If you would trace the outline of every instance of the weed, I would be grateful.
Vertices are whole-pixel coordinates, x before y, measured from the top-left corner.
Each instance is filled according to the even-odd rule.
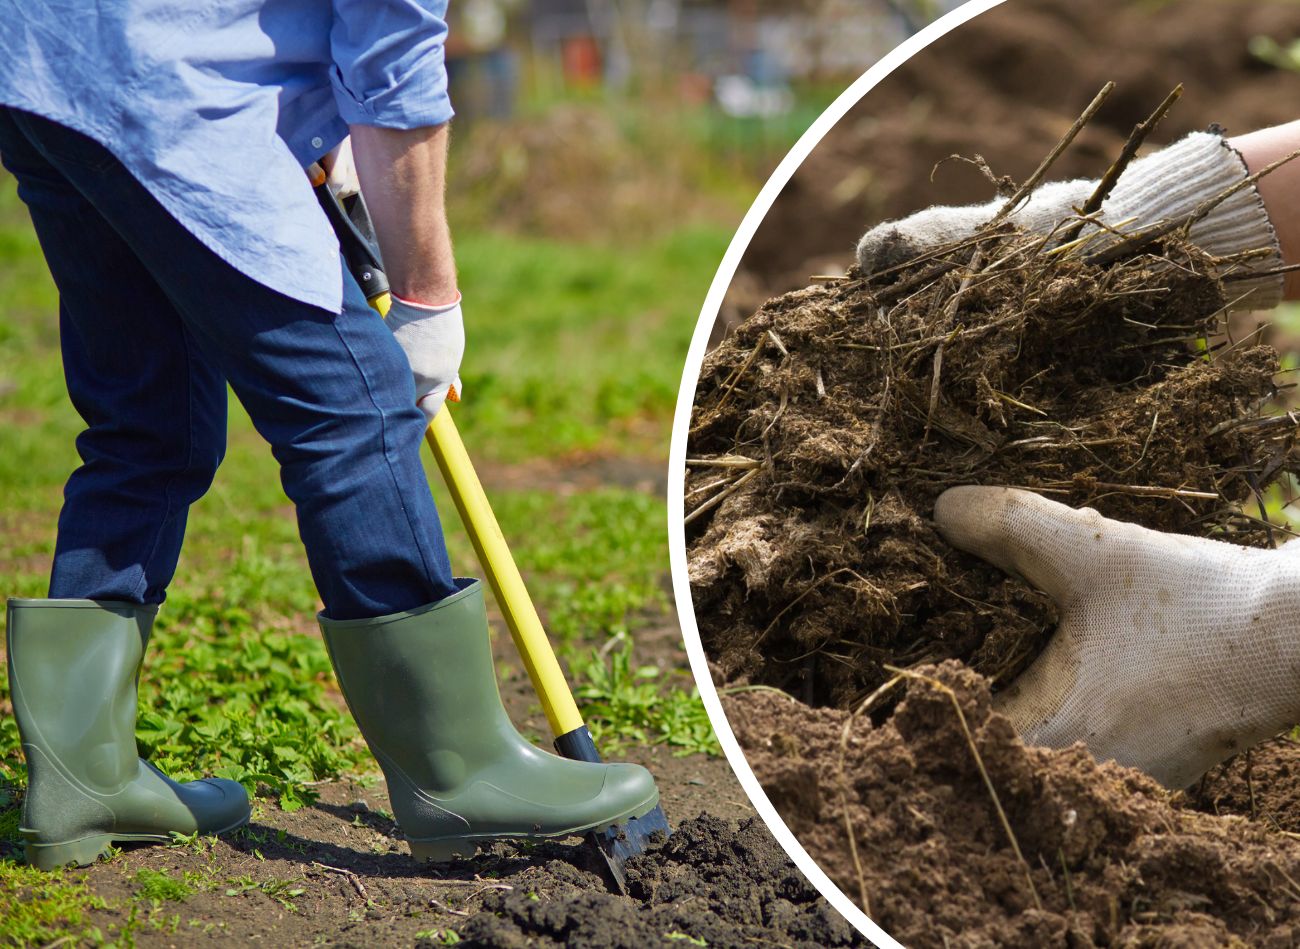
[[[458,945],[462,940],[457,931],[450,928],[432,929],[418,931],[413,937],[418,941],[432,941],[445,946]]]
[[[197,890],[185,880],[179,880],[172,877],[165,871],[158,871],[147,869],[140,869],[133,878],[138,885],[137,895],[155,903],[170,902],[183,902]]]
[[[298,908],[293,899],[303,894],[306,889],[296,884],[304,882],[301,878],[290,880],[275,880],[257,881],[247,874],[226,880],[225,896],[230,897],[239,896],[249,892],[256,891],[263,893],[290,911],[297,912]]]
[[[330,663],[319,638],[279,633],[257,635],[250,616],[240,607],[220,607],[180,597],[176,616],[159,625],[142,684],[137,736],[141,751],[165,772],[180,780],[211,774],[239,781],[252,793],[262,789],[278,797],[282,808],[289,812],[315,799],[308,782],[335,776],[369,761],[362,747],[353,741],[356,728],[342,709],[327,698],[323,685]]]
[[[574,691],[596,741],[613,748],[629,741],[641,744],[661,743],[673,748],[679,756],[694,753],[721,754],[696,688],[686,691],[675,685],[666,689],[661,686],[662,672],[655,666],[632,667],[632,648],[630,643],[604,657],[597,653],[574,663],[581,685]]]

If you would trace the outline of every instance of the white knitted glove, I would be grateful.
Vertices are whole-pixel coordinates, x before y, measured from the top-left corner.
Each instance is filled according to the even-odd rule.
[[[458,373],[464,352],[465,338],[461,307],[461,298],[458,293],[456,302],[441,306],[429,306],[406,301],[393,295],[385,321],[406,354],[413,372],[418,405],[431,422],[446,400],[459,401],[462,389]]]
[[[1221,761],[1300,722],[1300,543],[1267,550],[1160,532],[1105,518],[1092,509],[1073,509],[1030,492],[1004,488],[960,487],[943,492],[936,503],[934,519],[946,541],[1028,581],[1048,594],[1060,608],[1060,625],[1044,651],[994,702],[1029,743],[1059,748],[1083,740],[1096,758],[1140,768],[1170,788],[1184,788]]]
[[[320,165],[326,173],[331,192],[340,199],[355,195],[360,192],[360,184],[354,161],[350,136],[344,138],[341,143],[320,159]]]
[[[1177,220],[1247,176],[1247,168],[1239,153],[1221,135],[1201,131],[1129,165],[1101,207],[1101,221],[1126,234],[1163,221]],[[898,221],[882,223],[868,231],[857,245],[857,260],[867,274],[900,264],[931,247],[967,238],[995,216],[1005,202],[998,200],[985,205],[961,207],[934,206]],[[1190,229],[1190,241],[1216,257],[1268,246],[1274,254],[1249,262],[1250,269],[1267,270],[1283,264],[1277,238],[1257,189],[1252,185],[1227,198]],[[1008,217],[1025,231],[1047,233],[1073,218],[1094,191],[1097,181],[1075,180],[1042,185]],[[1283,276],[1274,275],[1240,280],[1232,287],[1233,309],[1268,309],[1280,303],[1283,291]],[[1088,247],[1099,248],[1119,238],[1101,233]],[[1081,233],[1085,235],[1100,229],[1089,223]]]

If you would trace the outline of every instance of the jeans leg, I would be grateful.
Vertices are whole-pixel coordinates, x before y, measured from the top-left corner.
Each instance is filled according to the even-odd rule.
[[[389,331],[367,305],[354,280],[346,277],[342,310],[336,314],[290,299],[241,274],[189,234],[100,146],[54,124],[23,115],[26,132],[48,147],[52,162],[93,205],[156,282],[201,352],[227,379],[279,461],[284,489],[295,505],[308,560],[328,616],[337,619],[364,618],[412,608],[456,593],[439,521],[419,455],[426,420],[418,409],[408,362]],[[85,163],[68,163],[63,157],[80,149],[90,158]]]
[[[150,604],[162,602],[180,553],[189,506],[207,491],[225,448],[226,392],[223,376],[198,350],[173,307],[144,268],[82,194],[26,139],[7,113],[0,113],[0,155],[17,180],[60,294],[60,335],[65,377],[72,402],[88,427],[76,438],[81,464],[66,483],[48,595],[55,598],[98,598]]]

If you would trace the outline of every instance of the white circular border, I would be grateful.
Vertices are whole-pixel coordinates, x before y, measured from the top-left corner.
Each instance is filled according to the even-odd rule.
[[[880,949],[904,948],[868,917],[824,873],[790,831],[762,789],[739,746],[723,712],[717,690],[711,679],[694,612],[687,572],[684,524],[684,481],[687,440],[694,393],[711,330],[742,257],[758,227],[786,183],[822,138],[870,89],[918,51],[975,16],[1001,4],[1005,0],[969,0],[900,44],[862,75],[819,116],[780,163],[758,195],[732,239],[706,296],[687,356],[677,401],[670,451],[667,484],[668,533],[674,594],[689,660],[705,706],[726,758],[758,813],[796,865],[834,907]]]

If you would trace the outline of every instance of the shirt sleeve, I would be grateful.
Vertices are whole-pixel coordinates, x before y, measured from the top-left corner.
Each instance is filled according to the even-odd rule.
[[[453,111],[448,94],[444,52],[447,0],[333,0],[334,17],[331,32],[331,81],[340,116],[346,123],[408,129],[440,125],[452,119]]]

